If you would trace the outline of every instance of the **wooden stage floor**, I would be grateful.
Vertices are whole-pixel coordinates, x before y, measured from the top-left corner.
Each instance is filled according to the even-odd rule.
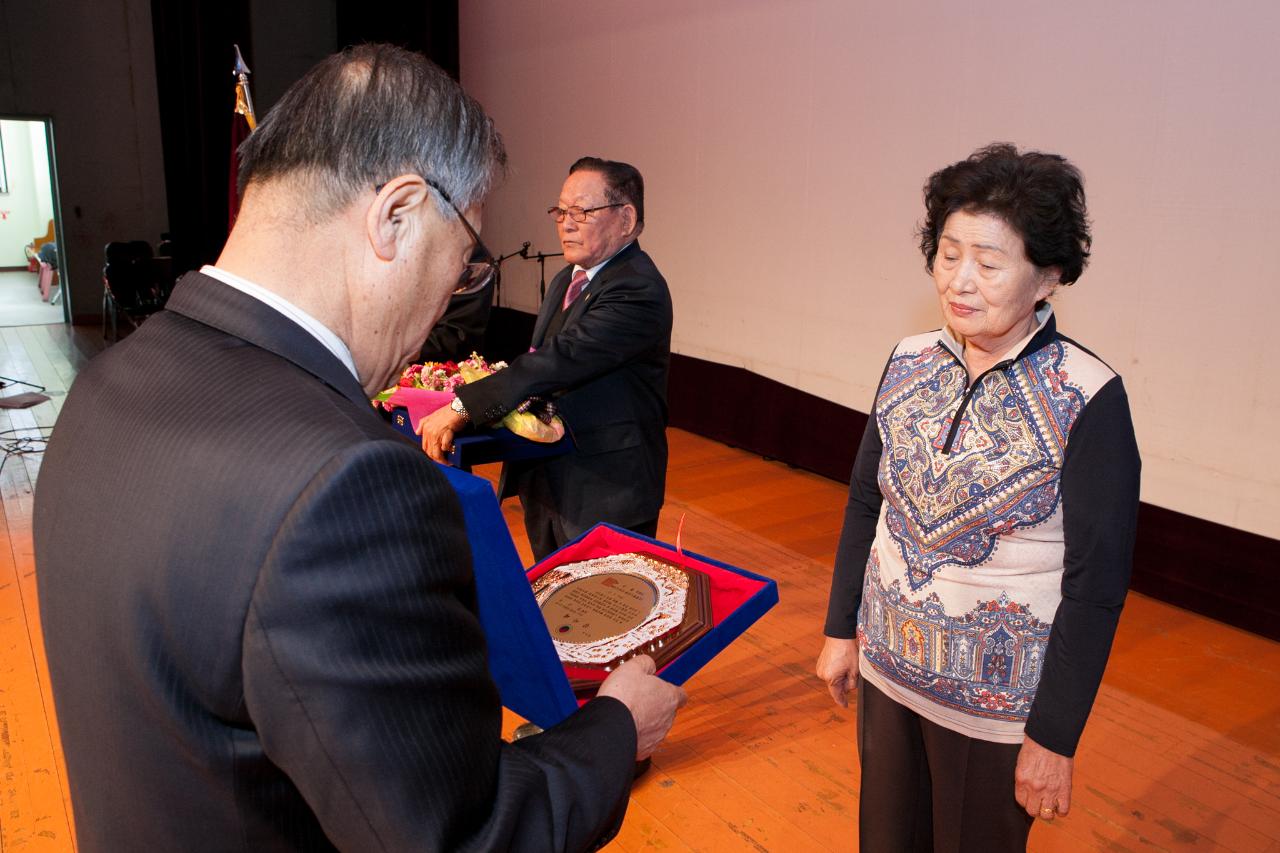
[[[608,850],[813,851],[856,849],[857,765],[854,747],[854,711],[836,708],[813,672],[845,494],[842,485],[673,429],[668,496],[658,536],[670,540],[684,514],[684,546],[778,578],[781,604],[687,684],[690,700],[647,776],[636,786],[623,831]],[[1098,701],[1078,753],[1072,813],[1051,825],[1037,824],[1029,840],[1031,851],[1131,850],[1280,851],[1280,645],[1140,595],[1131,593]],[[3,546],[0,550],[0,851],[66,851],[74,849],[71,811],[41,644],[31,541],[32,486],[39,471],[39,454],[9,458],[0,471]],[[54,399],[28,410],[0,410],[0,430],[52,425],[74,372],[99,345],[92,330],[69,332],[55,325],[0,329],[0,374],[48,386]],[[530,560],[517,507],[509,502],[505,510],[523,557]]]

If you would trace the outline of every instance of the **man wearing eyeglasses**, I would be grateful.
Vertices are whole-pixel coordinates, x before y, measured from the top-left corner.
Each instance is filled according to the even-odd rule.
[[[666,463],[667,383],[673,310],[666,281],[636,240],[644,226],[643,180],[632,165],[586,156],[573,164],[556,205],[550,209],[568,265],[552,281],[536,322],[531,351],[514,359],[507,369],[460,388],[453,409],[441,409],[424,421],[423,444],[430,456],[442,461],[456,433],[469,419],[481,425],[496,421],[531,396],[552,397],[574,440],[575,449],[566,455],[506,465],[502,494],[518,493],[524,510],[525,524],[535,557],[541,559],[602,520],[653,537],[664,498]]]
[[[467,358],[472,352],[482,350],[492,306],[494,286],[497,274],[497,262],[468,223],[467,229],[474,242],[472,253],[464,272],[448,303],[444,313],[437,321],[416,357],[417,362],[460,360]]]
[[[451,79],[420,56],[386,45],[361,45],[322,62],[287,92],[240,149],[244,204],[217,264],[182,278],[164,310],[85,367],[69,393],[44,460],[35,497],[34,537],[42,622],[81,851],[594,850],[619,829],[636,766],[665,736],[684,691],[655,677],[648,657],[623,663],[603,684],[598,697],[546,733],[504,744],[499,696],[489,674],[462,511],[439,467],[377,416],[368,400],[409,360],[452,294],[482,288],[493,266],[479,239],[481,202],[504,170],[505,154],[490,119]]]

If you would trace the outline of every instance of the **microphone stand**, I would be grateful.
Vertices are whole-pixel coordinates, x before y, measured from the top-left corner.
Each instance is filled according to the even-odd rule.
[[[495,286],[495,304],[501,308],[501,264],[510,258],[518,256],[523,259],[536,261],[539,265],[540,271],[539,306],[545,298],[546,286],[545,263],[548,258],[562,257],[564,252],[550,253],[540,252],[530,253],[531,242],[525,241],[520,249],[505,255],[498,256],[494,260],[498,274]]]
[[[530,242],[526,241],[519,250],[494,258],[496,273],[494,285],[495,293],[495,305],[501,308],[501,264],[507,260],[513,257],[519,256],[523,258],[527,258],[527,253],[530,246]]]
[[[546,288],[545,269],[545,259],[563,256],[563,252],[555,253],[545,253],[540,251],[533,255],[525,254],[521,255],[526,259],[538,261],[540,269],[540,293],[539,306],[544,301]]]

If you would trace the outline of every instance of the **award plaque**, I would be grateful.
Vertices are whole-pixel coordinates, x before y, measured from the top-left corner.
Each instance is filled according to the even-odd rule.
[[[710,583],[705,574],[648,554],[626,553],[566,564],[550,569],[533,582],[534,594],[560,659],[569,672],[571,685],[578,696],[592,696],[604,676],[623,661],[641,653],[653,657],[659,671],[711,628]],[[586,670],[579,678],[573,675]]]

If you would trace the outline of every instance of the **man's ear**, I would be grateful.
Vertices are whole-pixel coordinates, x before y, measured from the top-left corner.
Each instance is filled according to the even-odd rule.
[[[411,223],[408,218],[409,214],[420,212],[424,205],[431,203],[429,187],[421,176],[414,174],[405,174],[396,177],[382,185],[366,214],[366,232],[372,249],[379,260],[390,261],[395,259],[399,242],[404,236]]]
[[[623,219],[624,231],[631,236],[635,236],[637,229],[637,225],[638,215],[635,207],[630,204],[626,204],[621,209]]]

